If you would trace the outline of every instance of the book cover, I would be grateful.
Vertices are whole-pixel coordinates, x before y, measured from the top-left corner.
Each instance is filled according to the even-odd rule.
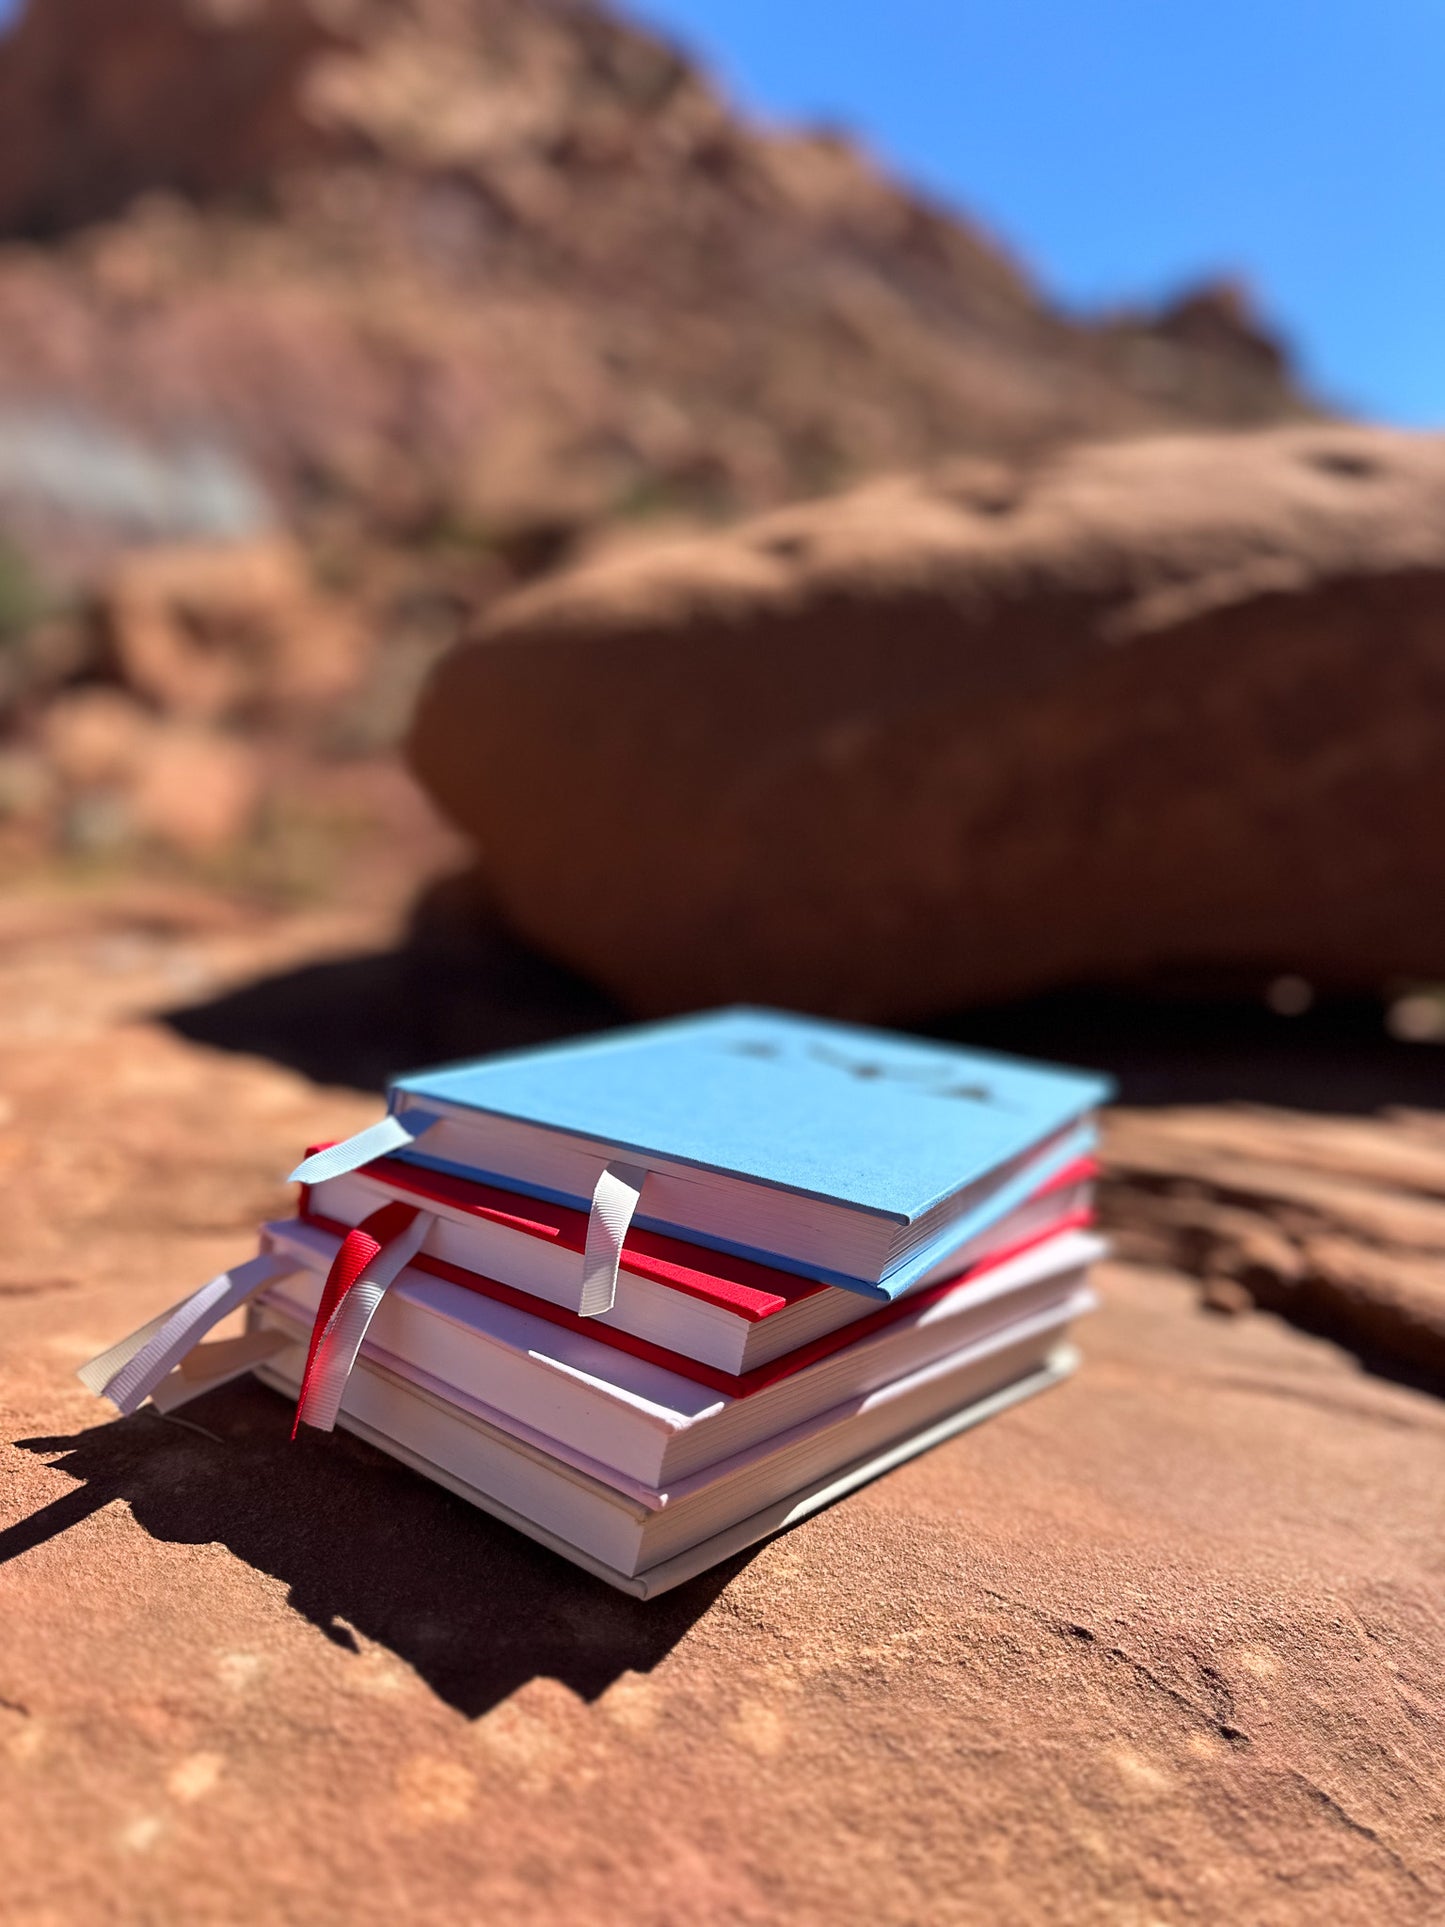
[[[792,1274],[734,1254],[712,1250],[633,1225],[623,1243],[622,1268],[753,1324],[831,1289],[826,1283]],[[582,1255],[587,1231],[586,1213],[445,1171],[386,1157],[360,1168],[359,1176],[377,1179],[420,1203],[439,1205]],[[1040,1178],[1032,1195],[1042,1198],[1088,1182],[1098,1174],[1093,1158],[1081,1155]],[[303,1187],[299,1205],[300,1217],[325,1222],[328,1214],[312,1187]]]
[[[1022,1256],[1057,1239],[1085,1230],[1093,1222],[1089,1213],[1056,1221],[1005,1246],[945,1280],[892,1301],[885,1300],[846,1325],[807,1340],[777,1358],[740,1373],[727,1372],[617,1326],[582,1317],[567,1308],[422,1250],[409,1258],[409,1270],[435,1277],[591,1342],[600,1343],[732,1398],[749,1396],[950,1297],[952,1293],[981,1282]],[[308,1227],[339,1243],[349,1228],[309,1209],[295,1221],[276,1221],[265,1230],[282,1237],[295,1227]]]
[[[875,1328],[763,1382],[732,1379],[724,1391],[691,1370],[683,1373],[639,1343],[607,1343],[588,1321],[550,1317],[495,1290],[484,1294],[413,1260],[381,1300],[363,1348],[415,1366],[613,1468],[657,1485],[700,1469],[848,1398],[861,1396],[951,1350],[968,1335],[1004,1328],[1023,1316],[1072,1303],[1101,1247],[1089,1234],[1065,1231],[944,1291],[884,1310]],[[312,1324],[340,1239],[319,1227],[292,1220],[265,1226],[266,1248],[297,1262],[296,1269],[268,1288],[258,1305],[276,1304],[305,1328]]]
[[[632,1155],[691,1166],[833,1203],[903,1226],[1101,1104],[1111,1092],[1106,1078],[788,1013],[738,1007],[403,1077],[391,1089],[392,1108],[434,1102],[522,1122]]]

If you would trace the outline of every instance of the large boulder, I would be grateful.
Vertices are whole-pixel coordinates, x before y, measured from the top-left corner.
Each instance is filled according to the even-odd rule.
[[[1184,967],[1285,971],[1340,985],[1445,971],[1445,439],[1319,427],[1081,447],[1028,468],[965,463],[762,518],[715,536],[600,565],[517,596],[439,667],[422,701],[410,748],[414,769],[447,813],[475,838],[497,901],[523,934],[644,1010],[743,998],[900,1019],[1067,982],[1140,979]]]

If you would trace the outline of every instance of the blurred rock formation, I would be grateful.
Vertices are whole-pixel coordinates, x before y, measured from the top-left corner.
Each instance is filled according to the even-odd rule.
[[[1067,444],[1185,428],[1235,430],[1314,414],[1244,292],[1226,283],[1186,292],[1157,314],[1062,315],[990,236],[896,181],[842,135],[753,128],[675,48],[582,0],[26,0],[0,46],[0,844],[116,852],[138,842],[191,851],[252,833],[276,792],[276,746],[290,743],[296,781],[332,758],[382,758],[398,741],[427,668],[498,595],[576,562],[942,460],[978,460],[977,500]],[[177,767],[215,761],[210,813],[139,804],[140,784],[173,728]],[[115,739],[103,782],[74,775],[75,718]]]
[[[498,548],[523,569],[553,560],[588,525],[679,512],[708,518],[826,491],[867,474],[965,450],[1015,454],[1076,438],[1190,423],[1240,426],[1305,410],[1278,350],[1232,290],[1200,293],[1161,315],[1084,324],[1057,313],[995,242],[892,180],[847,140],[829,133],[765,134],[742,122],[692,65],[669,46],[582,0],[30,0],[0,48],[0,498],[5,491],[5,410],[77,422],[159,471],[206,450],[216,520],[264,500],[302,530]]]
[[[1314,427],[1082,447],[1026,464],[956,463],[575,573],[515,597],[439,668],[422,703],[410,750],[417,774],[475,843],[499,904],[523,934],[636,1008],[661,1010],[746,998],[898,1020],[1069,983],[1138,982],[1183,969],[1246,969],[1339,987],[1445,976],[1445,439]]]
[[[266,790],[265,764],[288,745],[307,751],[333,727],[338,709],[365,691],[372,661],[368,628],[352,604],[318,589],[302,552],[287,539],[274,537],[250,543],[141,548],[118,556],[67,608],[29,626],[0,655],[10,679],[0,684],[0,721],[9,722],[10,746],[0,753],[0,824],[96,854],[149,844],[189,857],[215,855],[254,831]]]

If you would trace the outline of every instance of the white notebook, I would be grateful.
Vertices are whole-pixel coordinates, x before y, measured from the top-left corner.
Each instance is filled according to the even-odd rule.
[[[1047,1369],[1074,1314],[1089,1307],[1088,1293],[1077,1293],[1068,1304],[953,1352],[914,1372],[661,1491],[642,1495],[624,1492],[482,1416],[462,1393],[379,1353],[359,1361],[346,1390],[340,1422],[392,1451],[483,1504],[629,1578],[790,1500],[837,1472],[958,1414],[980,1399]],[[261,1307],[256,1322],[285,1332],[294,1342],[262,1367],[262,1378],[290,1394],[298,1386],[306,1355],[306,1329],[272,1305]]]
[[[613,1471],[659,1489],[855,1396],[861,1395],[1009,1324],[1068,1304],[1084,1285],[1086,1268],[1105,1250],[1099,1238],[1065,1231],[871,1335],[746,1397],[732,1397],[584,1333],[564,1328],[408,1266],[377,1310],[362,1356],[380,1352],[411,1365]],[[300,1268],[265,1295],[293,1320],[311,1324],[338,1238],[292,1219],[266,1227],[265,1244],[297,1260]]]

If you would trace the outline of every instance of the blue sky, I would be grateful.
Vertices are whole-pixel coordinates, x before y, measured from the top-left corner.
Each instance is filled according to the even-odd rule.
[[[735,99],[771,119],[828,119],[853,127],[896,169],[972,214],[1004,239],[1054,297],[1083,308],[1159,296],[1218,269],[1242,276],[1295,349],[1314,384],[1339,405],[1403,425],[1445,426],[1445,0],[1130,0],[747,0],[634,0],[632,11],[708,57]]]
[[[1402,424],[1445,427],[1445,0],[1079,0],[677,0],[632,0],[632,11],[705,55],[737,101],[768,118],[846,123],[896,169],[969,212],[1003,238],[1053,296],[1080,309],[1157,297],[1219,269],[1245,277],[1324,395],[1349,409]]]

